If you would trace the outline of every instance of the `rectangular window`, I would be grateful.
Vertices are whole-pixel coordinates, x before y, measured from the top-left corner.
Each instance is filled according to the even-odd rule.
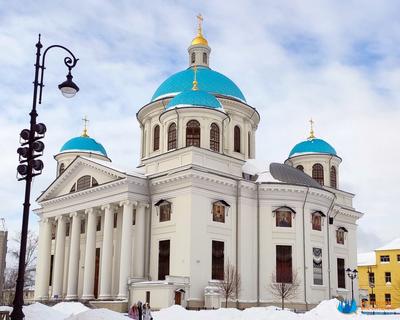
[[[375,294],[369,294],[369,298],[370,304],[371,306],[375,306],[376,304],[376,299]]]
[[[369,284],[375,284],[375,276],[373,272],[369,272]]]
[[[381,263],[386,263],[390,262],[390,256],[388,255],[382,255],[384,256],[380,256],[380,259]]]
[[[69,236],[70,234],[70,222],[67,222],[66,225],[66,236]]]
[[[397,262],[400,262],[400,254],[398,254],[397,257]]]
[[[216,203],[213,203],[213,221],[218,222],[224,223],[225,221],[225,207],[222,203],[218,202],[214,202]]]
[[[133,212],[132,225],[135,225],[136,223],[136,210],[134,207]]]
[[[56,225],[52,225],[51,230],[51,238],[53,241],[56,237],[56,231],[57,227]]]
[[[83,219],[82,218],[81,223],[80,233],[83,234],[85,233],[85,220]]]
[[[323,281],[322,264],[322,249],[320,248],[313,248],[313,281],[314,285],[323,285]]]
[[[159,246],[158,267],[158,280],[165,280],[166,275],[169,275],[170,259],[170,240],[162,240],[164,241],[159,241]]]
[[[337,272],[338,284],[338,288],[346,288],[345,279],[345,260],[341,258],[337,258]]]
[[[385,305],[387,306],[391,306],[391,294],[385,294]]]
[[[51,255],[50,267],[49,282],[49,286],[52,286],[52,277],[53,273],[54,261],[54,255]]]
[[[171,221],[171,203],[165,202],[165,203],[160,205],[159,208],[160,214],[160,218],[159,222]]]
[[[389,282],[391,283],[392,281],[391,276],[391,272],[385,272],[385,283]]]
[[[150,291],[146,291],[146,304],[147,302],[150,306]]]
[[[224,278],[224,242],[220,241],[212,241],[212,279],[215,280],[223,280]]]
[[[113,228],[117,228],[118,214],[116,211],[114,214],[113,224]]]
[[[277,245],[276,248],[276,282],[281,283],[291,283],[292,281],[292,248],[291,246],[287,246]]]
[[[292,225],[292,212],[283,210],[278,210],[275,212],[276,218],[276,226],[279,227],[291,227]]]
[[[101,231],[101,216],[99,216],[97,217],[96,226],[96,231]]]

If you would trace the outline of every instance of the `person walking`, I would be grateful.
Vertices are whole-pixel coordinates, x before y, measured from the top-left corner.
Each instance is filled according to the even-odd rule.
[[[151,309],[149,303],[146,302],[143,307],[143,320],[151,320],[153,319],[151,313]]]
[[[137,304],[133,304],[130,309],[128,314],[130,318],[137,320],[139,319],[138,309]]]
[[[143,320],[143,306],[141,301],[138,301],[137,305],[138,311],[138,320]]]

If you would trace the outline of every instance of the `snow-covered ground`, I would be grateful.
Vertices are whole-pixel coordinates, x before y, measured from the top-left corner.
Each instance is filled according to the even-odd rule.
[[[303,314],[296,314],[286,310],[282,311],[274,307],[267,307],[251,308],[241,311],[234,309],[205,310],[199,311],[189,311],[179,306],[172,306],[157,312],[153,312],[153,316],[154,320],[344,320],[389,320],[400,319],[400,315],[386,315],[368,316],[360,313],[356,314],[346,315],[341,313],[337,310],[338,300],[322,301],[315,309]],[[81,303],[75,302],[62,302],[52,307],[37,303],[24,307],[25,320],[125,320],[129,319],[126,315],[105,309],[89,309]],[[0,307],[0,310],[10,310],[10,307]]]

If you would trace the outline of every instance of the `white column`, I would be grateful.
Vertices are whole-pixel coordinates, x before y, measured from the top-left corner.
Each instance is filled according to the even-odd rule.
[[[133,272],[135,278],[144,278],[144,273],[145,251],[145,212],[146,204],[139,204],[136,209],[135,233],[134,246],[134,267]]]
[[[62,297],[63,276],[64,266],[65,247],[66,227],[66,218],[62,216],[56,217],[57,225],[56,241],[54,261],[54,268],[52,292],[52,299],[61,299]]]
[[[102,250],[101,267],[100,288],[100,292],[99,299],[110,299],[111,297],[112,270],[113,250],[113,213],[111,209],[111,205],[106,205],[101,208],[104,210],[104,224],[103,239]]]
[[[97,212],[92,208],[85,211],[88,216],[88,222],[86,240],[86,247],[85,251],[83,289],[82,299],[89,300],[94,298],[94,282],[96,250],[96,236],[97,216]]]
[[[121,251],[120,258],[120,268],[118,294],[117,299],[127,299],[127,283],[130,276],[130,270],[132,254],[132,233],[133,211],[133,203],[127,200],[120,203],[120,206],[123,206],[122,223]]]
[[[48,299],[49,293],[49,280],[50,268],[51,246],[51,232],[52,222],[47,218],[45,218],[40,221],[39,226],[40,226],[39,233],[39,239],[38,258],[36,274],[36,278],[35,299],[37,300]]]
[[[79,262],[80,250],[80,237],[81,219],[79,214],[76,212],[70,215],[72,218],[71,239],[70,244],[70,249],[69,262],[68,269],[69,269],[68,273],[67,294],[66,299],[76,299],[78,298],[77,294],[78,284]]]

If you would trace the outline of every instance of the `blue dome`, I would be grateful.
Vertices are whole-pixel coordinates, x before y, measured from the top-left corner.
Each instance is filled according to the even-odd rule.
[[[212,95],[204,91],[200,90],[191,90],[189,91],[185,91],[177,95],[166,105],[165,110],[173,108],[185,107],[190,106],[196,106],[209,108],[214,109],[222,109],[220,102]]]
[[[336,151],[330,144],[325,141],[321,139],[314,138],[299,143],[292,149],[289,155],[289,158],[296,155],[311,153],[323,153],[333,155],[337,155]]]
[[[243,94],[233,81],[222,74],[212,70],[210,68],[197,66],[197,80],[199,89],[214,94],[219,94],[236,98],[245,102],[246,100]],[[173,96],[182,92],[191,90],[194,77],[194,72],[192,67],[171,76],[161,84],[154,94],[151,101],[152,101],[165,96]]]
[[[107,157],[107,155],[106,151],[102,145],[92,138],[91,138],[87,136],[80,136],[71,139],[66,142],[62,147],[60,151],[60,152],[77,151],[82,151],[87,152],[98,153],[102,155]]]

